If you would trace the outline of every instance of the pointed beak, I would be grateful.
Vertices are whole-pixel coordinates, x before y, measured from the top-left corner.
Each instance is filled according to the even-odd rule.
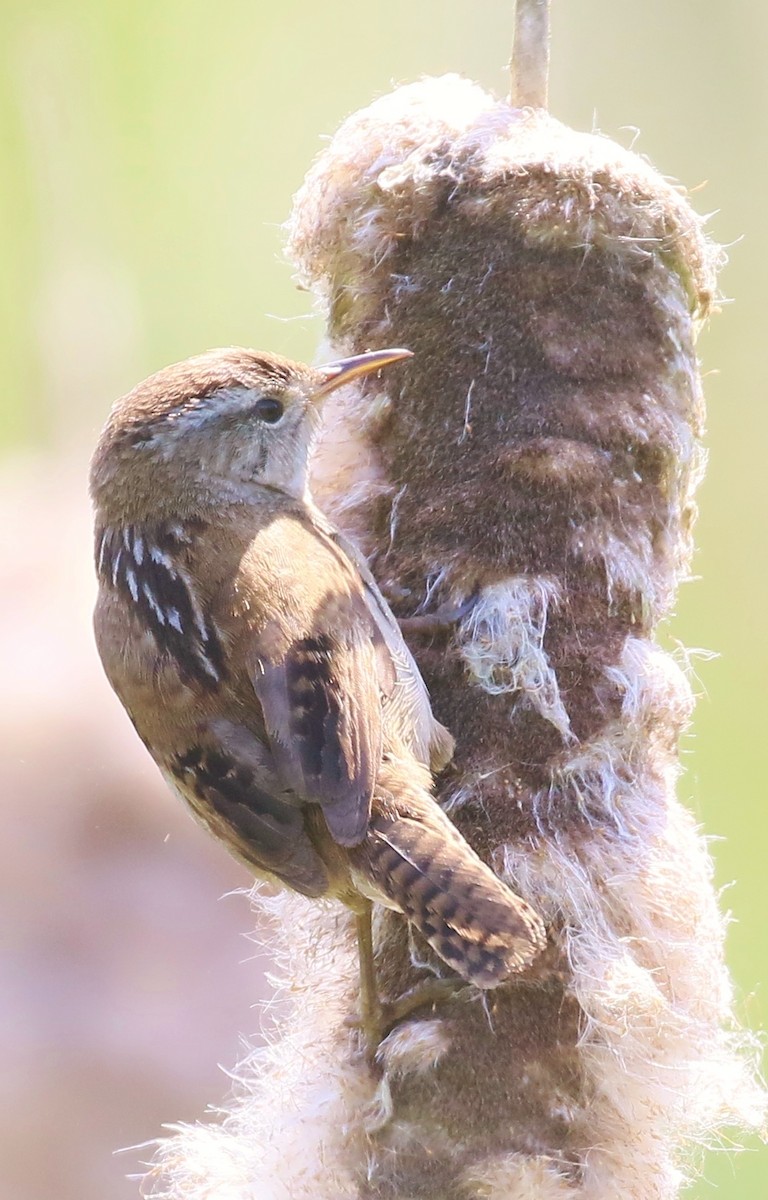
[[[379,370],[387,365],[413,357],[413,353],[408,349],[396,348],[368,352],[335,361],[317,368],[317,372],[322,380],[320,387],[313,391],[310,399],[314,402],[322,401],[332,391],[356,378]]]

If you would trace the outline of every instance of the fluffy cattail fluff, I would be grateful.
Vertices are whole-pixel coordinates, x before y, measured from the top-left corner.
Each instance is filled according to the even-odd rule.
[[[357,1057],[342,1018],[357,1006],[351,939],[344,914],[306,909],[294,896],[273,900],[293,995],[278,1038],[242,1068],[243,1094],[222,1126],[182,1131],[163,1150],[165,1194],[187,1200],[417,1200],[661,1200],[676,1195],[689,1166],[688,1148],[724,1123],[755,1124],[763,1105],[745,1040],[734,1027],[709,855],[691,816],[675,799],[678,739],[690,716],[691,692],[682,671],[652,640],[689,562],[703,411],[693,340],[713,301],[717,256],[685,198],[639,158],[601,137],[574,133],[543,113],[512,109],[469,83],[450,76],[399,89],[348,120],[316,163],[296,201],[291,252],[328,305],[330,341],[343,353],[389,344],[410,346],[416,356],[401,373],[337,394],[317,466],[317,499],[364,544],[381,583],[405,615],[475,598],[456,628],[415,643],[438,716],[458,738],[457,756],[439,781],[438,796],[463,834],[548,923],[551,947],[516,981],[483,998],[472,992],[398,1024],[379,1049],[380,1079]],[[440,967],[399,917],[382,912],[376,930],[380,980],[395,996]]]

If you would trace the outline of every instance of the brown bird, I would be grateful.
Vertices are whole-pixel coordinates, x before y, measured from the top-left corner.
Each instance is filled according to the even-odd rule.
[[[544,927],[534,911],[497,879],[466,843],[430,794],[432,772],[440,771],[452,755],[453,739],[432,715],[426,690],[399,628],[362,557],[313,505],[307,485],[308,462],[324,396],[353,378],[411,356],[407,350],[380,350],[312,368],[266,353],[237,348],[216,350],[167,367],[115,403],[96,450],[91,472],[99,594],[95,614],[96,641],[108,679],[164,776],[206,827],[257,874],[310,897],[336,897],[356,912],[360,950],[363,1023],[374,1043],[382,1031],[382,1009],[376,993],[370,931],[371,901],[402,912],[450,968],[479,988],[492,988],[523,968],[544,946]]]

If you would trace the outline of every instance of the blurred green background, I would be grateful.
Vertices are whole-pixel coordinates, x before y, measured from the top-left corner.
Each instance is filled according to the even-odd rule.
[[[281,254],[281,225],[312,156],[345,116],[400,80],[457,70],[504,94],[512,19],[512,0],[391,0],[358,4],[301,0],[137,0],[123,5],[84,0],[4,0],[0,112],[0,447],[7,460],[43,447],[55,453],[91,446],[111,399],[158,366],[210,346],[240,342],[310,359],[322,330],[307,296],[296,289]],[[730,248],[722,289],[732,298],[700,341],[709,407],[710,468],[700,495],[696,583],[684,586],[671,634],[687,645],[716,651],[720,657],[697,665],[702,691],[693,734],[683,746],[687,769],[681,792],[713,836],[719,884],[735,919],[728,942],[742,1016],[755,1027],[765,1023],[768,974],[765,751],[765,624],[768,409],[765,390],[762,270],[768,269],[768,221],[765,216],[768,83],[768,7],[746,0],[554,0],[551,105],[554,114],[576,128],[599,129],[634,147],[692,189],[698,210],[712,213],[711,233]],[[694,1196],[752,1200],[768,1195],[768,1153],[755,1145],[746,1154],[712,1153]]]

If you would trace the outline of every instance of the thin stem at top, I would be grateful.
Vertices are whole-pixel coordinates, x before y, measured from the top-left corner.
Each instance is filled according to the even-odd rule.
[[[510,66],[511,78],[510,102],[515,107],[547,108],[548,98],[549,54],[549,20],[550,0],[517,0],[515,11],[515,28],[512,55]]]

